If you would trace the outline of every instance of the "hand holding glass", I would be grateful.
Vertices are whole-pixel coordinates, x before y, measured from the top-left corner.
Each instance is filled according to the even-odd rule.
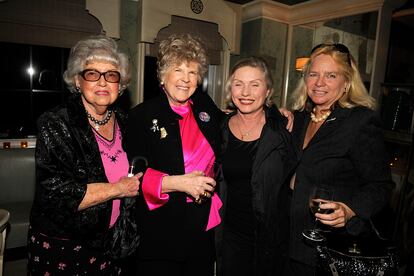
[[[322,209],[320,205],[331,202],[333,199],[333,193],[332,189],[319,187],[315,187],[312,191],[309,198],[309,206],[312,213],[314,216],[316,213],[327,214],[334,212],[332,209]],[[320,233],[320,229],[318,229],[317,224],[317,220],[315,217],[315,221],[313,229],[307,229],[302,232],[302,234],[305,238],[317,242],[325,241],[325,237]]]
[[[214,179],[216,179],[220,170],[221,164],[216,161],[209,164],[208,165],[204,171],[204,175],[210,177]],[[204,192],[200,197],[195,200],[196,203],[200,204],[204,202],[208,199],[211,198],[212,194],[206,191],[204,191]]]

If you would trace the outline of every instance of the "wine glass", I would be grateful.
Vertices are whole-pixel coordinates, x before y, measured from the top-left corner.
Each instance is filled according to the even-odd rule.
[[[216,160],[217,161],[211,162],[209,162],[204,171],[204,175],[210,177],[214,179],[218,179],[217,178],[221,169],[221,163]],[[195,202],[198,204],[200,204],[208,200],[211,196],[206,194],[207,195],[203,195],[196,199]],[[205,192],[203,193],[207,193],[209,192]]]
[[[309,205],[311,213],[314,215],[317,213],[326,214],[332,213],[334,211],[331,209],[321,209],[321,205],[329,202],[333,200],[333,190],[329,188],[325,187],[314,187],[310,195],[309,200]],[[317,219],[315,218],[314,226],[313,229],[307,229],[302,232],[302,235],[307,239],[316,242],[321,242],[325,240],[325,238],[320,232],[320,230],[317,225]]]
[[[215,162],[209,163],[204,171],[205,176],[208,176],[212,178],[216,179],[218,175],[221,168],[221,163],[216,160]]]

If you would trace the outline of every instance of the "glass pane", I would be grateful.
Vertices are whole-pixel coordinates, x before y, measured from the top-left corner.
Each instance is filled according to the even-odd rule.
[[[30,46],[28,45],[0,42],[0,61],[1,66],[0,67],[0,90],[6,90],[10,88],[17,89],[30,89],[30,76],[27,71],[30,65]]]
[[[0,137],[9,138],[14,138],[23,137],[33,132],[33,125],[30,105],[31,107],[30,91],[29,90],[25,91],[13,91],[7,92],[5,91],[1,92],[2,104],[0,110]]]
[[[160,92],[159,83],[157,75],[157,58],[149,56],[146,56],[145,59],[144,83],[144,101],[148,100],[157,96]]]
[[[37,93],[33,93],[33,97],[34,115],[35,120],[43,113],[60,104],[63,102],[64,96],[65,93],[59,92],[35,92]]]
[[[48,47],[42,46],[33,46],[32,55],[32,62],[34,70],[33,79],[33,89],[46,90],[61,90],[62,86],[62,52],[61,48]]]
[[[399,132],[408,133],[412,132],[412,121],[414,110],[414,87],[408,85],[404,86],[384,85],[382,88],[382,97],[380,109],[381,117],[382,115],[383,127],[386,129]]]

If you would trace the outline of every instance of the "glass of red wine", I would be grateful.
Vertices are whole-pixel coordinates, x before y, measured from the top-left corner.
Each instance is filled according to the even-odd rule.
[[[333,189],[326,187],[314,187],[311,192],[309,198],[309,207],[312,214],[315,215],[316,213],[327,214],[334,212],[332,209],[324,209],[320,206],[333,200]],[[302,232],[302,235],[307,239],[316,242],[321,242],[325,240],[325,236],[320,233],[321,232],[318,226],[317,219],[315,218],[314,226],[313,229],[307,229]]]

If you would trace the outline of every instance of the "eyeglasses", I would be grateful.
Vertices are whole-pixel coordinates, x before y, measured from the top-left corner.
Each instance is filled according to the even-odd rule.
[[[98,81],[101,77],[103,74],[105,81],[112,83],[119,83],[121,77],[119,72],[117,71],[110,71],[104,72],[102,73],[96,70],[92,69],[88,69],[81,71],[79,74],[83,79],[87,81],[94,82]]]
[[[333,43],[331,44],[324,43],[316,45],[311,51],[311,55],[312,54],[318,49],[325,47],[330,47],[334,49],[334,50],[347,55],[347,60],[349,65],[351,65],[350,51],[349,51],[348,47],[343,44],[339,43]]]

